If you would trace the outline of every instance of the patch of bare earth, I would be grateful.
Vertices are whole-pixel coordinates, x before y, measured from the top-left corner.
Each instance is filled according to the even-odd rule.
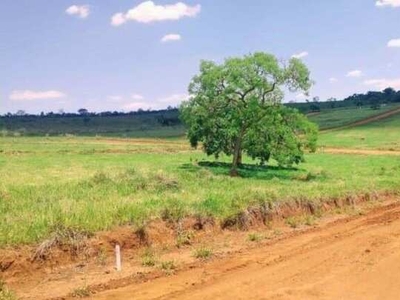
[[[319,150],[324,153],[338,154],[342,154],[363,155],[385,155],[396,156],[400,156],[400,151],[383,150],[373,149],[360,149],[340,148],[324,148]]]

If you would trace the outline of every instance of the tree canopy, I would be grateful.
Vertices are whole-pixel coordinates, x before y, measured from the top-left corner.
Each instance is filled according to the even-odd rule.
[[[188,137],[192,146],[197,147],[201,142],[206,153],[217,157],[222,153],[233,156],[231,175],[235,177],[238,173],[237,168],[241,163],[243,151],[254,159],[259,159],[263,164],[274,158],[280,165],[289,166],[302,161],[305,149],[316,150],[317,127],[296,111],[281,104],[284,96],[283,88],[293,91],[307,92],[312,84],[309,70],[299,59],[293,58],[286,62],[279,62],[274,55],[259,52],[239,58],[228,58],[221,65],[211,61],[202,61],[200,67],[200,73],[193,78],[189,86],[190,99],[182,104],[180,108],[182,121],[188,126]]]

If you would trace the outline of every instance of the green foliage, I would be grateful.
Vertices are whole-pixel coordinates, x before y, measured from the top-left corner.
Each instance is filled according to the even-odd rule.
[[[183,232],[179,232],[179,235],[178,233],[176,244],[178,248],[183,246],[190,245],[192,244],[192,240],[194,237],[194,232],[192,231],[181,231]]]
[[[250,233],[248,236],[248,240],[252,242],[258,242],[262,240],[263,238],[263,236],[257,233]]]
[[[15,294],[6,286],[5,282],[0,279],[0,300],[16,300],[17,298]]]
[[[229,58],[221,65],[208,61],[202,61],[200,68],[200,74],[194,77],[189,86],[189,92],[192,96],[190,100],[181,104],[181,118],[188,127],[188,137],[192,146],[196,148],[201,141],[206,154],[218,157],[222,154],[233,155],[232,170],[236,170],[237,165],[241,163],[242,151],[246,152],[252,157],[266,163],[271,158],[275,159],[282,165],[289,166],[302,160],[304,149],[315,150],[317,128],[295,110],[284,107],[281,103],[283,96],[282,87],[286,87],[292,91],[301,90],[306,92],[312,84],[307,67],[299,59],[291,59],[287,66],[282,66],[273,55],[262,53],[257,53],[241,58]]]
[[[172,273],[177,267],[175,262],[171,260],[169,261],[165,261],[161,262],[160,268],[168,274]]]
[[[213,251],[210,249],[205,247],[202,247],[195,249],[193,255],[194,257],[199,259],[203,259],[203,260],[211,258],[213,254]]]
[[[152,267],[156,265],[157,261],[155,253],[153,249],[149,248],[148,248],[142,253],[141,258],[141,264],[144,266],[148,267]]]

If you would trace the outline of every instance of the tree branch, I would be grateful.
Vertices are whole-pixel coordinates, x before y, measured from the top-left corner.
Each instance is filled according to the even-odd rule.
[[[262,98],[262,104],[265,104],[265,96],[269,93],[273,92],[274,91],[276,86],[276,82],[274,82],[271,89],[270,89],[266,91],[264,91]]]

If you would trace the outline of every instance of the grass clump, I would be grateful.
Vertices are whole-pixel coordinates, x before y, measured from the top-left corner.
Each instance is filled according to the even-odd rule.
[[[205,247],[202,247],[195,249],[193,255],[195,258],[205,260],[211,258],[213,254],[213,251],[209,248]]]
[[[258,242],[262,240],[263,238],[263,236],[257,233],[250,233],[248,236],[248,240],[252,242]]]
[[[181,231],[183,232],[179,232],[177,238],[176,242],[176,246],[179,248],[183,246],[191,245],[194,237],[194,232],[192,231]]]
[[[4,281],[0,279],[0,300],[17,300],[17,298],[14,292],[11,291],[6,285]]]
[[[97,256],[96,260],[97,264],[101,266],[105,266],[107,263],[107,255],[106,250],[103,246],[102,248],[100,248],[97,254]]]
[[[71,294],[72,297],[79,298],[86,298],[91,296],[91,292],[88,286],[82,286],[84,287],[79,287],[73,290]]]
[[[295,217],[288,217],[286,220],[286,222],[290,227],[295,229],[296,228],[300,225],[301,222],[300,222],[299,218]]]
[[[67,227],[63,225],[55,225],[49,238],[42,242],[36,250],[32,258],[33,261],[40,260],[46,260],[50,256],[53,249],[62,247],[66,247],[72,256],[78,256],[87,246],[86,242],[89,237],[93,236],[93,234],[86,231],[73,228]]]
[[[141,262],[142,266],[149,267],[153,267],[156,265],[157,261],[156,256],[153,249],[149,248],[148,248],[142,253],[141,258]]]
[[[176,263],[174,261],[170,260],[169,261],[165,261],[161,262],[160,267],[160,268],[168,274],[171,274],[177,267]]]

